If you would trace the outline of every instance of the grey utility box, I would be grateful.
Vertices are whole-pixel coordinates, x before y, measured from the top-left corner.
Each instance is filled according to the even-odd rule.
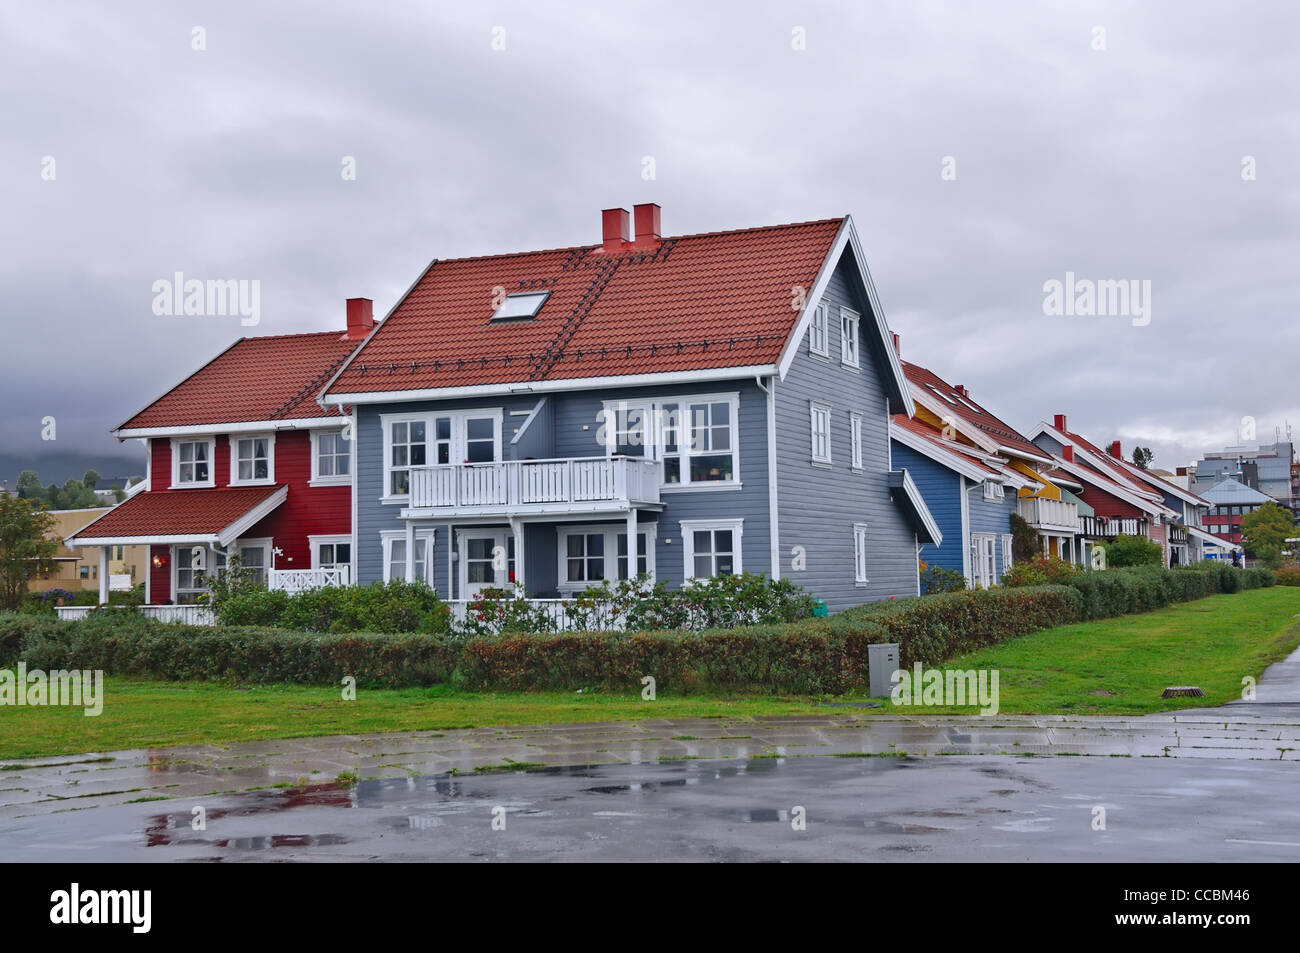
[[[894,684],[893,676],[899,667],[899,644],[895,643],[868,644],[869,681],[871,697],[890,696]]]

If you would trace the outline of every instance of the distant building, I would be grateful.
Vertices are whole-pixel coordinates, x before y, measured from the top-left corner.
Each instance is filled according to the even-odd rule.
[[[1204,518],[1206,531],[1229,543],[1238,544],[1242,543],[1241,524],[1243,517],[1274,500],[1267,495],[1236,480],[1228,478],[1200,494],[1212,506]]]
[[[49,537],[59,543],[54,568],[29,582],[29,591],[40,592],[56,589],[99,589],[99,568],[96,552],[69,548],[63,540],[109,511],[110,507],[68,510],[48,511],[55,521]],[[145,580],[148,559],[147,546],[116,545],[109,547],[109,575],[111,581],[116,581],[118,589],[131,588]]]
[[[1242,446],[1228,447],[1221,451],[1209,452],[1191,468],[1192,491],[1204,496],[1209,489],[1227,480],[1232,480],[1275,500],[1300,517],[1300,464],[1296,463],[1294,444],[1289,440],[1281,440],[1271,445],[1263,445],[1253,448]]]

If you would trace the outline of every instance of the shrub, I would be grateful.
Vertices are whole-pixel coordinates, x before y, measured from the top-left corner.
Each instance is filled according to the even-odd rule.
[[[959,571],[922,563],[921,582],[923,594],[930,595],[947,592],[964,591],[967,587],[965,576]]]
[[[1144,537],[1120,534],[1113,542],[1104,545],[1106,564],[1108,568],[1121,568],[1146,565],[1161,566],[1164,560],[1162,547],[1157,543]]]
[[[1031,560],[1013,563],[1012,567],[1003,573],[1002,584],[1011,587],[1033,586],[1062,583],[1066,582],[1080,571],[1077,566],[1054,555],[1046,555],[1039,552]]]
[[[421,582],[394,581],[360,586],[315,588],[292,594],[253,586],[238,586],[217,594],[213,601],[218,620],[223,624],[277,627],[315,633],[371,632],[447,634],[450,624],[450,610],[433,589]]]
[[[1285,586],[1300,586],[1300,566],[1290,565],[1274,571],[1275,584]]]
[[[290,682],[338,686],[344,676],[353,676],[361,686],[388,687],[428,685],[449,680],[458,658],[458,648],[446,638],[417,634],[385,634],[311,635],[257,627],[169,625],[123,613],[98,613],[83,621],[50,624],[25,635],[21,658],[31,669],[99,669],[109,674],[180,680],[230,680],[252,683]]]

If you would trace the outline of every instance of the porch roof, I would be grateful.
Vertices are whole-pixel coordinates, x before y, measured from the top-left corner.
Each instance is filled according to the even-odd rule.
[[[926,505],[920,491],[905,468],[888,472],[888,484],[892,491],[899,491],[892,494],[896,503],[900,505],[913,525],[919,538],[925,542],[941,545],[943,536],[933,516]]]
[[[281,484],[255,487],[173,490],[143,493],[121,503],[65,540],[69,547],[160,543],[210,543],[227,546],[281,504],[287,497],[288,487]]]

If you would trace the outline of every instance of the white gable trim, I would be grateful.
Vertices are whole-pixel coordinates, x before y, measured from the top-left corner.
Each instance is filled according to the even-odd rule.
[[[889,433],[891,438],[955,472],[980,482],[990,479],[997,479],[994,475],[986,472],[974,464],[944,450],[925,438],[891,422]]]

